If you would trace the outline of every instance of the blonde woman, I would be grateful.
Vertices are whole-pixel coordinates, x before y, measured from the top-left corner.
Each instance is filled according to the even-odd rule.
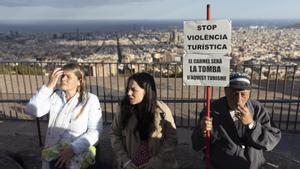
[[[57,158],[53,160],[49,163],[49,161],[43,161],[43,169],[55,168],[60,169],[68,168],[77,169],[82,168],[83,159],[80,155],[84,152],[88,151],[89,147],[94,145],[98,140],[99,134],[102,129],[102,114],[99,101],[96,95],[89,93],[85,90],[85,77],[84,72],[78,64],[73,63],[62,66],[62,68],[56,68],[51,75],[48,84],[42,86],[30,100],[25,109],[26,113],[39,117],[43,116],[49,113],[49,120],[45,143],[45,147],[47,147],[59,144],[64,146],[60,147]],[[62,81],[57,89],[56,87],[59,80]]]

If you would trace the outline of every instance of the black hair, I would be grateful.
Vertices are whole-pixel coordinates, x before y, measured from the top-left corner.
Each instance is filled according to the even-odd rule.
[[[154,130],[154,121],[156,106],[157,99],[157,95],[155,83],[153,76],[147,73],[143,72],[144,73],[137,73],[130,76],[127,82],[127,86],[125,95],[121,103],[121,124],[123,129],[126,127],[129,119],[134,113],[138,121],[136,127],[135,125],[134,133],[138,132],[141,140],[147,140],[151,136],[150,135]],[[129,89],[129,84],[133,79],[139,86],[140,87],[145,90],[145,94],[141,102],[135,105],[131,105],[127,94]]]

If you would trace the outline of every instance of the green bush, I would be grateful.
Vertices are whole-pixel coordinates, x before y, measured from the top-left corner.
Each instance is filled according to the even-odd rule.
[[[18,73],[16,74],[32,75],[44,75],[43,70],[44,69],[40,66],[36,65],[26,65],[20,64],[14,67],[16,72]]]
[[[23,64],[14,65],[12,64],[0,64],[0,73],[3,74],[14,74],[31,75],[44,75],[43,69],[42,67],[37,65]]]
[[[12,66],[8,65],[0,64],[0,73],[3,74],[9,74],[7,73],[11,72],[12,68]]]

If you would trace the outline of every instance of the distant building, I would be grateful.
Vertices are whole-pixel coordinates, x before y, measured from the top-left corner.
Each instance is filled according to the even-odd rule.
[[[178,38],[177,29],[173,29],[170,33],[170,43],[177,44],[178,42]]]
[[[100,77],[106,77],[113,76],[117,75],[118,68],[116,63],[109,64],[107,63],[94,63],[96,64],[91,64],[87,65],[86,69],[88,69],[88,74],[89,76]]]

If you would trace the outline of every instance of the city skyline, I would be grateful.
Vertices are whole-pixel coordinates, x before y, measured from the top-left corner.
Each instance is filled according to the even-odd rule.
[[[0,20],[64,20],[68,19],[81,20],[152,20],[179,19],[205,19],[206,15],[206,5],[211,4],[211,14],[213,19],[220,19],[224,18],[237,19],[300,19],[300,13],[298,9],[300,5],[300,1],[292,0],[287,0],[283,1],[277,0],[269,0],[261,1],[257,0],[247,1],[229,0],[225,1],[209,0],[196,1],[194,0],[115,0],[91,0],[87,1],[75,0],[54,0],[50,1],[34,0],[2,0],[0,3]]]

